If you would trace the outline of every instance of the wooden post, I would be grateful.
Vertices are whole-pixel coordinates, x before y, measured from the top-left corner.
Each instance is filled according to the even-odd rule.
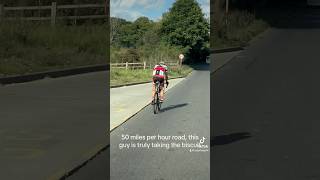
[[[52,2],[51,11],[51,25],[54,26],[55,26],[56,20],[56,16],[57,6],[56,2]]]
[[[0,4],[0,22],[4,17],[4,8],[3,4]]]
[[[41,0],[38,0],[38,15],[39,19],[41,16],[41,12],[40,8],[41,4]]]
[[[126,71],[128,68],[128,62],[126,62]]]
[[[226,8],[225,6],[226,10],[225,14],[226,12],[226,25],[228,25],[228,18],[229,4],[229,0],[226,0]]]
[[[74,25],[77,25],[78,15],[78,8],[75,8],[74,10],[74,14],[75,18],[74,21]],[[78,0],[74,1],[78,6],[78,1],[76,1]]]
[[[144,60],[144,71],[146,68],[146,62]]]
[[[226,0],[226,14],[228,14],[229,8],[229,0]]]

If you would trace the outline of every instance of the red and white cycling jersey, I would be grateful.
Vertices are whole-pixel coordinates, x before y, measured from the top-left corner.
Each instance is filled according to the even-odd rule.
[[[165,78],[165,73],[167,70],[166,66],[156,65],[153,69],[153,75],[154,77]]]

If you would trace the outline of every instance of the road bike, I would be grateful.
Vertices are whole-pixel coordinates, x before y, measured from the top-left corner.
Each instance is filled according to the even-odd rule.
[[[161,108],[160,96],[160,92],[161,88],[160,89],[161,84],[159,80],[157,80],[155,84],[155,95],[153,101],[153,106],[154,114],[160,113],[159,112]]]

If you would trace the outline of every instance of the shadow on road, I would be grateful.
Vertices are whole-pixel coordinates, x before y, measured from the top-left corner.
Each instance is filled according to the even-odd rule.
[[[211,146],[222,145],[230,144],[231,143],[241,140],[246,139],[252,137],[250,133],[246,132],[242,132],[238,133],[234,133],[226,135],[216,136],[211,141]]]
[[[188,105],[188,103],[182,103],[184,104],[171,105],[160,110],[163,112],[177,108],[180,108]]]

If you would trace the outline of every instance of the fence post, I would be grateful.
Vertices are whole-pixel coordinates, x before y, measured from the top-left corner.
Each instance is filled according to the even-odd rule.
[[[144,71],[146,68],[146,62],[144,60]]]
[[[225,12],[226,16],[226,23],[225,21],[226,25],[228,25],[228,21],[229,7],[229,0],[226,0],[226,7],[224,8],[226,8]]]
[[[55,26],[56,21],[56,17],[57,3],[56,2],[52,2],[51,11],[51,25],[54,26]]]
[[[128,68],[128,62],[126,62],[126,71]]]
[[[4,5],[2,4],[0,4],[0,22],[4,17]]]

